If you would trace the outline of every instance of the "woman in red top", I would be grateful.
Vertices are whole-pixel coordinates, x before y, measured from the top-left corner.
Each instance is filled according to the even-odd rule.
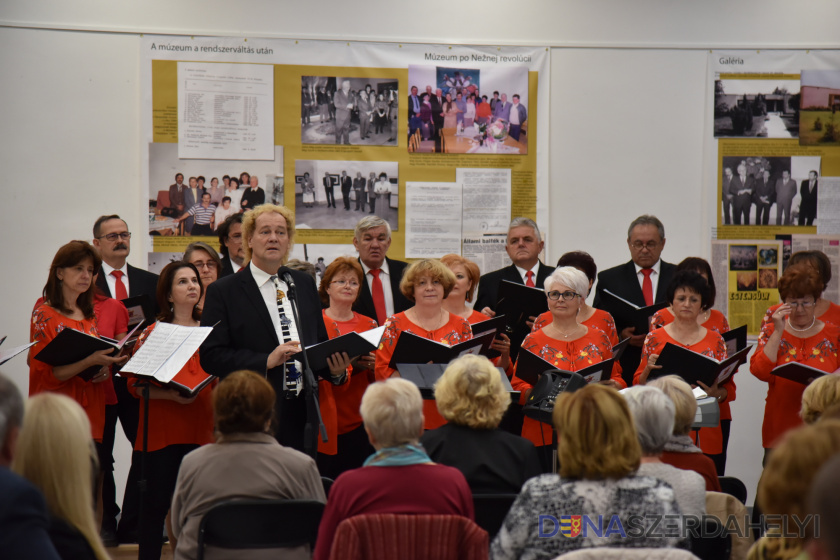
[[[730,403],[736,399],[736,384],[732,375],[723,383],[727,390],[727,395],[725,400],[719,403],[720,411],[720,424],[718,428],[701,428],[699,432],[699,446],[715,463],[719,476],[723,476],[725,471],[726,455],[731,425],[731,412]],[[676,273],[685,270],[693,271],[701,275],[709,284],[711,302],[704,304],[702,312],[698,316],[697,321],[699,325],[722,335],[730,330],[728,322],[725,315],[719,311],[711,308],[714,303],[716,295],[716,289],[713,275],[709,263],[704,259],[697,257],[688,257],[676,266]],[[651,330],[657,329],[673,322],[675,317],[674,309],[667,307],[654,314],[651,321]]]
[[[771,373],[775,367],[790,362],[797,362],[827,372],[834,372],[838,367],[838,338],[840,331],[834,324],[817,319],[815,309],[824,287],[823,283],[817,271],[809,265],[800,263],[789,267],[778,281],[779,294],[784,302],[772,315],[773,327],[769,335],[764,332],[760,334],[758,344],[750,363],[750,370],[753,375],[769,384],[762,430],[762,444],[765,449],[765,457],[784,433],[802,423],[799,413],[805,385],[776,376]]]
[[[149,386],[148,441],[145,462],[147,489],[141,500],[144,513],[139,530],[139,559],[159,558],[161,551],[161,530],[170,505],[181,461],[186,454],[200,446],[214,441],[211,390],[215,382],[192,397],[185,397],[175,389],[153,385]],[[137,341],[138,350],[160,322],[191,327],[200,326],[198,305],[203,295],[203,289],[197,269],[192,264],[184,262],[172,262],[162,269],[157,289],[157,300],[161,311],[158,322],[146,328]],[[139,399],[140,419],[132,462],[142,460],[144,419],[142,391],[135,379],[130,388]],[[206,375],[202,369],[197,351],[183,367],[179,375],[189,373],[191,377]]]
[[[328,442],[318,441],[318,463],[320,474],[334,479],[344,471],[361,467],[365,459],[374,452],[366,436],[359,411],[361,400],[367,386],[375,381],[374,372],[375,359],[373,353],[357,358],[350,363],[352,367],[348,383],[335,385],[325,380],[319,380],[319,401],[321,413],[328,435]],[[364,273],[357,259],[347,257],[338,257],[325,270],[319,288],[319,294],[323,303],[328,306],[322,313],[327,332],[331,339],[352,332],[364,332],[378,327],[375,320],[352,311],[352,307],[359,294],[361,284],[364,280]]]
[[[604,331],[581,324],[577,318],[580,311],[584,293],[588,288],[588,280],[585,274],[576,268],[568,266],[555,269],[545,283],[549,307],[554,320],[538,331],[528,335],[523,342],[521,350],[532,352],[564,371],[576,371],[612,357],[612,346]],[[539,453],[544,470],[549,470],[551,461],[551,426],[526,417],[523,422],[522,436],[533,442]],[[514,389],[521,391],[520,404],[525,404],[532,386],[515,375],[511,382]],[[611,379],[600,382],[618,388],[626,387],[620,375],[613,367]]]
[[[437,259],[425,259],[411,264],[406,270],[400,283],[400,290],[406,298],[415,302],[414,306],[387,319],[383,336],[376,354],[375,376],[377,380],[383,380],[392,376],[397,372],[389,364],[401,332],[407,332],[439,342],[450,346],[472,338],[471,326],[464,318],[443,309],[443,302],[454,287],[455,281],[453,273]],[[434,400],[424,400],[425,429],[434,429],[446,423],[438,411]]]

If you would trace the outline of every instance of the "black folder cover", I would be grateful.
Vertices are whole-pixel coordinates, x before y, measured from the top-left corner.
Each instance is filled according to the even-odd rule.
[[[498,333],[505,333],[506,329],[506,324],[507,318],[503,315],[497,315],[496,317],[480,322],[471,325],[471,329],[474,337],[482,335],[490,331],[495,329],[496,334],[493,338],[498,338]],[[493,359],[501,355],[499,352],[489,347],[487,355],[488,359]]]
[[[634,335],[644,334],[650,332],[650,319],[656,312],[668,306],[667,302],[654,303],[653,305],[644,307],[639,307],[607,290],[603,292],[630,309],[629,314],[632,324],[635,328]]]
[[[721,334],[727,346],[728,355],[731,356],[745,348],[747,344],[747,325],[746,324]]]
[[[700,380],[709,387],[720,377],[721,382],[736,372],[738,367],[744,363],[751,347],[745,348],[735,354],[720,362],[712,358],[667,342],[655,363],[662,368],[650,370],[650,379],[672,374],[677,375],[691,385],[697,385]]]
[[[407,364],[401,363],[396,365],[400,376],[416,384],[421,392],[423,398],[429,400],[434,399],[434,386],[437,381],[443,374],[448,366],[448,364]],[[504,371],[500,368],[496,368],[499,372],[504,389],[511,394],[512,402],[517,402],[521,393],[513,389]]]
[[[531,316],[536,317],[548,310],[547,297],[543,290],[504,280],[499,285],[498,298],[495,311],[499,315],[504,315],[506,319],[506,333],[511,339],[513,348],[518,348],[531,329],[527,322]]]
[[[808,385],[817,378],[824,376],[826,372],[817,369],[797,362],[791,362],[775,368],[771,371],[772,374],[804,385]]]
[[[98,338],[74,329],[68,328],[63,329],[52,341],[35,356],[36,359],[54,367],[75,363],[98,351],[112,349],[111,356],[115,356],[122,349],[123,345],[136,331],[138,325],[120,342],[104,337]],[[103,367],[96,365],[89,368],[78,374],[80,378],[88,381]]]
[[[615,358],[611,358],[591,365],[575,372],[570,372],[554,365],[533,353],[527,350],[523,350],[518,357],[516,367],[516,376],[533,386],[536,384],[540,376],[546,371],[552,371],[557,370],[567,374],[570,373],[576,373],[584,378],[587,383],[599,382],[610,378]]]
[[[447,364],[454,359],[466,353],[486,355],[489,348],[495,336],[495,332],[488,332],[481,336],[450,346],[407,332],[402,332],[399,337],[389,365],[390,368],[397,369],[397,364]]]
[[[373,344],[356,332],[351,332],[335,338],[306,347],[310,366],[314,372],[328,367],[327,362],[327,358],[338,352],[347,352],[350,358],[354,358],[375,351],[378,346]],[[302,359],[298,357],[294,359]]]

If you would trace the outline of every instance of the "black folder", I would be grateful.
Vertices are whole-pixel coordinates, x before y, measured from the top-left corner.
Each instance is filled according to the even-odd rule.
[[[825,372],[817,369],[797,362],[790,362],[772,369],[771,374],[808,386],[812,381],[827,374]]]
[[[667,342],[656,361],[656,365],[663,366],[659,369],[652,369],[649,375],[650,379],[673,374],[679,376],[691,385],[698,385],[698,380],[711,387],[718,378],[722,382],[735,373],[740,365],[746,362],[746,359],[751,347],[747,347],[733,355],[719,362],[715,359]]]
[[[541,357],[527,350],[522,350],[518,357],[516,367],[516,376],[533,386],[536,385],[539,378],[544,372],[557,370],[566,374],[575,373],[583,377],[587,383],[595,383],[604,380],[610,379],[615,358],[610,358],[601,362],[596,363],[575,372],[571,372],[558,367],[545,360]]]
[[[338,352],[345,352],[352,358],[364,355],[374,351],[378,348],[378,339],[376,344],[372,343],[359,333],[351,332],[332,339],[306,347],[306,350],[310,365],[313,371],[317,371],[328,367],[327,358]],[[384,327],[377,327],[380,331],[379,340],[384,332]],[[296,354],[293,358],[300,361],[302,358]]]
[[[421,337],[409,332],[401,332],[388,367],[397,369],[397,364],[446,364],[464,354],[477,354],[486,355],[495,336],[495,332],[488,332],[481,336],[450,346],[427,338]]]
[[[747,345],[747,325],[746,324],[721,334],[727,346],[728,355],[731,356],[745,348]]]
[[[471,328],[473,336],[477,337],[494,330],[496,334],[494,338],[498,338],[498,333],[506,333],[506,324],[507,318],[503,315],[498,315],[493,318],[480,322],[472,324]],[[500,352],[489,347],[487,356],[490,360],[500,356]]]
[[[144,309],[152,307],[152,304],[150,296],[146,294],[143,294],[134,296],[121,300],[121,301],[128,311],[129,315],[128,326],[133,327],[141,323],[145,320]]]
[[[449,364],[405,364],[401,363],[396,365],[400,376],[416,384],[420,390],[423,399],[430,400],[434,399],[434,386],[437,381],[444,373]],[[503,387],[511,396],[512,402],[517,402],[521,393],[513,389],[504,371],[500,368],[496,368],[499,372]]]
[[[628,308],[627,314],[630,318],[631,326],[635,327],[634,335],[645,334],[650,331],[650,321],[653,315],[658,311],[670,305],[666,302],[655,303],[651,306],[641,307],[605,289],[602,291],[624,305]]]
[[[66,365],[75,363],[98,351],[112,349],[111,356],[116,356],[141,324],[139,324],[120,341],[116,341],[105,337],[96,337],[71,328],[65,328],[44,348],[34,358],[54,367]],[[95,376],[102,366],[96,365],[90,367],[77,375],[82,379],[88,381]]]
[[[629,337],[619,342],[619,343],[612,347],[612,358],[616,361],[620,361],[621,357],[629,343],[631,337]]]
[[[504,280],[499,285],[498,297],[495,310],[498,315],[504,315],[506,319],[506,334],[511,338],[512,356],[514,349],[518,351],[519,347],[526,336],[532,331],[527,322],[531,316],[537,317],[548,310],[547,295],[543,290]]]

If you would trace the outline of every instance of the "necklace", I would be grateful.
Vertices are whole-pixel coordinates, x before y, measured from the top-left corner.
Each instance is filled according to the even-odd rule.
[[[814,316],[810,325],[807,327],[801,329],[793,326],[794,325],[790,322],[790,318],[788,316],[787,324],[788,322],[788,327],[794,331],[799,332],[804,332],[810,330],[814,325],[816,321],[816,316]]]
[[[572,330],[567,333],[562,332],[558,327],[554,326],[554,328],[564,339],[568,339],[571,336],[577,331],[579,330],[580,324],[577,324]]]
[[[445,310],[441,309],[437,319],[433,324],[433,328],[428,328],[422,323],[420,317],[415,310],[414,314],[417,320],[416,323],[422,328],[430,332],[436,330],[442,321]]]

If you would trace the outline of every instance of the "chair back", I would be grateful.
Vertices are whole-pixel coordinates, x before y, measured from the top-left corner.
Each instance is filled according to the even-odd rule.
[[[328,477],[326,477],[322,476],[321,479],[325,495],[328,499],[330,490],[334,482],[334,480]]]
[[[745,505],[735,497],[729,494],[706,491],[706,509],[707,515],[717,518],[728,530],[731,540],[731,552],[730,559],[735,560],[746,560],[749,549],[754,544],[754,537],[750,527],[750,515]]]
[[[486,531],[487,531],[491,539],[498,533],[510,509],[518,494],[511,493],[509,494],[473,494],[473,498],[476,524]]]
[[[716,519],[712,517],[704,517],[702,521],[703,526],[699,536],[690,536],[690,546],[691,552],[702,560],[728,560],[731,554],[732,544],[729,534],[723,533],[723,528],[720,522]]]
[[[742,504],[746,504],[748,496],[748,492],[744,483],[738,478],[730,476],[722,476],[718,477],[722,492],[736,497]]]
[[[467,518],[455,515],[428,515],[368,514],[347,518],[338,525],[330,554],[330,560],[391,560],[397,558],[401,560],[487,560],[489,553],[488,533]]]
[[[197,559],[203,560],[205,546],[227,549],[265,549],[298,547],[308,544],[314,548],[318,528],[324,509],[324,503],[312,500],[243,500],[223,501],[212,507],[202,518],[199,529]]]

